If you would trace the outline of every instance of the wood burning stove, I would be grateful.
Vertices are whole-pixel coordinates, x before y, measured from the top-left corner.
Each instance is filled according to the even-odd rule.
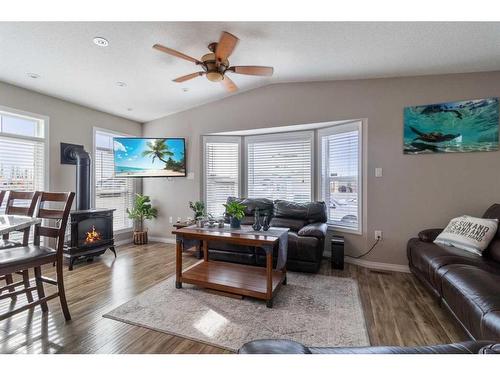
[[[84,257],[88,259],[101,255],[109,248],[116,256],[116,252],[114,247],[113,226],[113,213],[114,209],[89,209],[83,210],[72,211],[70,215],[70,234],[64,250],[64,256],[69,258],[69,270],[72,270],[74,262],[79,258]]]
[[[76,164],[76,210],[70,213],[70,223],[68,237],[64,249],[64,256],[69,259],[69,270],[72,270],[74,262],[79,258],[86,258],[91,261],[93,257],[101,255],[108,249],[112,251],[116,258],[116,252],[114,247],[113,226],[113,213],[114,209],[90,209],[90,185],[91,157],[82,146],[61,143],[61,163],[66,164]]]

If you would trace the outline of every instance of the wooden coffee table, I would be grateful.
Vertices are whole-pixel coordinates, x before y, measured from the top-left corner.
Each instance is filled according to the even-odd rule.
[[[175,229],[172,233],[176,235],[176,288],[181,288],[183,282],[222,292],[265,300],[267,307],[271,308],[274,294],[280,285],[286,285],[286,266],[278,270],[273,268],[273,249],[279,244],[279,235],[269,235],[264,232],[260,234],[248,234],[243,231],[236,233],[209,231],[193,226]],[[266,267],[251,266],[226,262],[208,260],[208,241],[215,241],[238,245],[259,247],[266,251]],[[201,242],[204,259],[185,270],[182,269],[182,259],[183,241],[197,240]]]

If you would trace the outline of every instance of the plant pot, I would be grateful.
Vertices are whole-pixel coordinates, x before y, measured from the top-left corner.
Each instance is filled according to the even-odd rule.
[[[146,231],[134,231],[133,234],[133,241],[135,245],[143,245],[148,243],[148,232]]]
[[[239,229],[241,226],[241,221],[238,219],[234,217],[231,217],[230,220],[230,227],[234,229]]]

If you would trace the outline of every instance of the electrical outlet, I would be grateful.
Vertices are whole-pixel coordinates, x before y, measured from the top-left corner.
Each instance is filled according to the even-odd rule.
[[[383,175],[382,169],[381,167],[377,167],[376,169],[375,167],[375,177],[382,177]]]
[[[173,222],[173,218],[171,215],[169,218],[169,223],[172,224]]]
[[[377,230],[373,233],[375,233],[375,240],[379,239],[382,240],[382,232],[381,230]]]

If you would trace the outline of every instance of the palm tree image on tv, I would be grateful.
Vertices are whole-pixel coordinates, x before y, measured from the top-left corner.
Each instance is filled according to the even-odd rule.
[[[162,177],[185,176],[186,172],[185,153],[185,148],[184,139],[180,138],[159,138],[155,139],[135,138],[114,138],[115,177]]]
[[[168,167],[172,165],[173,161],[171,156],[175,155],[168,148],[164,140],[161,139],[157,139],[147,143],[148,150],[142,151],[142,156],[147,157],[152,157],[152,163],[154,163],[156,157],[165,164],[165,169],[173,169]],[[165,161],[165,157],[169,157],[169,159]]]

